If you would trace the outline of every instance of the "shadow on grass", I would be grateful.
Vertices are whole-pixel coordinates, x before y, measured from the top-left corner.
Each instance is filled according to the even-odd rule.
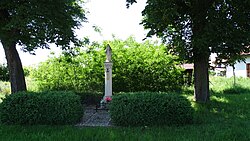
[[[193,102],[193,106],[196,112],[195,113],[195,119],[194,123],[201,124],[219,123],[236,122],[240,122],[249,121],[250,117],[250,110],[249,112],[250,104],[250,91],[249,94],[235,95],[227,95],[219,93],[213,93],[209,102],[204,104],[205,103],[199,103]]]
[[[234,86],[223,90],[223,94],[243,94],[250,93],[250,88],[247,88],[240,85],[236,85]]]

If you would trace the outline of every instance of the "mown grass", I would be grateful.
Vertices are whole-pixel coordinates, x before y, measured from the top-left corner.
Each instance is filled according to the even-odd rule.
[[[236,140],[245,141],[249,140],[249,128],[245,122],[236,123],[224,124],[220,123],[216,124],[210,124],[190,126],[176,127],[170,127],[140,128],[102,128],[98,127],[92,128],[84,127],[86,128],[81,128],[69,126],[61,126],[57,127],[47,126],[35,126],[31,127],[15,126],[0,126],[0,139],[4,141],[22,141],[26,140],[33,141],[58,141],[56,140],[65,141],[80,141],[85,140],[87,141],[96,140],[121,141],[134,140],[151,141],[166,140],[173,141],[177,140],[184,141],[195,141],[202,140],[207,141]]]
[[[28,140],[43,141],[52,141],[57,140],[64,141],[73,140],[71,141],[89,140],[87,141],[104,140],[115,141],[119,140],[123,141],[132,140],[130,141],[137,140],[156,141],[160,140],[179,141],[219,141],[224,140],[228,141],[233,140],[246,141],[250,140],[250,92],[246,92],[241,94],[228,94],[223,92],[226,89],[231,87],[227,85],[231,79],[221,78],[212,78],[210,82],[214,84],[211,87],[211,101],[206,104],[200,104],[193,102],[192,103],[195,110],[195,118],[193,123],[189,125],[181,126],[150,127],[137,127],[133,128],[113,127],[109,128],[105,127],[87,127],[65,126],[21,126],[15,125],[11,126],[7,125],[0,125],[0,141],[24,141]],[[245,88],[250,88],[250,79],[244,79],[239,85]],[[185,94],[192,102],[192,95],[191,90]]]

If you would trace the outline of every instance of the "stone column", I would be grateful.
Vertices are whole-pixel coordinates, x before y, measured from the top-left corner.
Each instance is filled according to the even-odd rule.
[[[112,51],[110,46],[108,45],[107,44],[106,53],[106,61],[104,62],[105,72],[105,93],[104,100],[107,97],[111,97],[112,95],[112,66],[113,64],[111,59]]]

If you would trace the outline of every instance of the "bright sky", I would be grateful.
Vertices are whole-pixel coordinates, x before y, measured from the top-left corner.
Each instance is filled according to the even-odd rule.
[[[112,39],[112,33],[116,37],[124,40],[132,35],[133,35],[139,43],[142,39],[146,37],[146,31],[144,31],[143,26],[139,24],[142,19],[141,12],[144,8],[146,4],[146,0],[141,0],[137,3],[133,5],[128,9],[126,7],[126,0],[87,0],[89,1],[85,4],[85,8],[90,12],[87,15],[88,23],[83,23],[83,27],[76,32],[79,38],[83,38],[83,37],[87,36],[93,41],[99,41]],[[28,53],[24,53],[18,48],[20,57],[23,64],[25,66],[36,64],[47,59],[50,52],[52,51],[56,52],[60,52],[60,50],[52,45],[52,50],[44,50],[40,49],[36,50],[36,55],[31,55]],[[0,63],[6,63],[4,52],[1,43],[0,46]],[[101,35],[95,32],[91,26],[95,25],[101,28]]]

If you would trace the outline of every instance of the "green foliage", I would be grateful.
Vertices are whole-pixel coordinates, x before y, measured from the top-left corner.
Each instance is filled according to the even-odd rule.
[[[33,68],[31,67],[23,67],[24,75],[26,77],[30,75],[30,70],[31,72]]]
[[[103,97],[104,94],[100,92],[76,92],[76,94],[80,96],[82,104],[89,105],[95,105],[99,103]]]
[[[33,51],[39,47],[44,48],[49,48],[48,43],[55,43],[56,45],[60,45],[64,48],[69,47],[70,42],[76,42],[76,37],[73,30],[79,27],[82,21],[86,21],[85,12],[82,7],[83,0],[55,0],[51,1],[43,0],[32,0],[20,1],[16,0],[10,1],[6,0],[2,0],[0,4],[0,39],[4,41],[5,45],[14,42],[21,44],[24,48],[22,49],[25,51]],[[64,22],[60,21],[63,20]]]
[[[10,84],[11,83],[7,82],[0,81],[0,104],[2,102],[2,98],[3,100],[6,96],[7,95],[11,94],[10,93]]]
[[[26,86],[22,67],[20,58],[16,49],[17,44],[22,46],[22,50],[34,54],[34,50],[38,48],[44,48],[49,49],[49,43],[54,43],[58,46],[65,50],[70,49],[72,43],[79,44],[79,41],[76,37],[74,30],[79,28],[82,22],[86,22],[85,12],[83,9],[83,0],[26,0],[1,0],[0,5],[0,37],[1,43],[5,51],[6,55],[7,63],[9,67],[11,84],[11,92],[14,93],[20,91],[26,91]]]
[[[148,91],[170,91],[179,90],[182,83],[183,82],[182,77],[181,69],[177,66],[179,63],[177,57],[169,54],[165,46],[161,45],[158,46],[151,43],[149,41],[142,44],[136,43],[131,37],[123,43],[118,40],[114,40],[116,41],[110,43],[113,50],[113,63],[114,61],[113,70],[114,75],[113,80],[114,85],[113,90],[116,92],[124,91],[123,92]]]
[[[10,80],[9,76],[9,72],[8,68],[6,64],[0,64],[0,80],[3,81],[9,81]],[[31,68],[27,67],[25,67],[23,68],[24,72],[24,76],[28,76],[30,72]]]
[[[143,126],[166,125],[179,124],[181,125],[191,123],[193,119],[193,114],[194,112],[189,101],[185,98],[181,96],[172,94],[154,93],[145,93],[130,93],[118,95],[113,97],[110,107],[110,112],[112,121],[117,125],[122,126]]]
[[[235,60],[242,59],[240,56],[242,52],[250,52],[249,43],[250,45],[250,22],[249,18],[250,12],[250,4],[249,0],[236,1],[230,0],[153,0],[147,0],[145,8],[142,12],[143,17],[144,17],[141,23],[148,32],[147,37],[150,37],[154,35],[161,37],[164,42],[172,45],[168,47],[177,55],[183,59],[194,63],[195,68],[194,72],[195,94],[195,101],[206,102],[209,100],[208,88],[209,90],[208,82],[209,84],[208,75],[208,60],[210,53],[217,53],[219,58],[229,61],[227,64],[234,64]],[[137,0],[126,0],[128,5],[133,4]],[[205,77],[198,77],[203,76]]]
[[[0,80],[3,81],[9,81],[9,74],[8,70],[7,65],[3,64],[0,64]]]
[[[7,141],[11,141],[15,140],[22,141],[32,140],[45,141],[53,141],[58,140],[62,141],[77,140],[111,140],[124,141],[122,140],[136,141],[140,140],[144,141],[164,141],[168,140],[175,141],[201,141],[199,140],[208,141],[221,141],[226,140],[231,141],[232,140],[248,141],[250,138],[250,93],[246,93],[237,95],[222,94],[223,89],[233,86],[233,79],[224,77],[211,77],[211,88],[215,93],[211,93],[211,101],[206,104],[200,104],[192,101],[192,106],[195,110],[193,124],[181,126],[171,126],[149,127],[131,127],[127,128],[121,127],[108,128],[106,127],[84,128],[72,126],[41,126],[37,125],[31,126],[22,126],[16,125],[12,126],[8,125],[0,125],[0,140]],[[250,87],[250,78],[237,78],[238,84],[246,88]],[[191,102],[193,98],[193,92],[189,92],[187,96]]]
[[[37,82],[32,78],[30,77],[26,77],[25,79],[27,87],[27,90],[33,92],[38,92],[41,90],[39,90]]]
[[[211,53],[218,53],[218,56],[224,59],[229,59],[233,58],[237,60],[237,56],[244,52],[249,52],[249,49],[250,35],[249,31],[250,27],[250,22],[249,18],[250,10],[249,11],[250,2],[246,0],[240,1],[224,0],[198,1],[188,0],[184,1],[168,0],[147,0],[147,4],[142,13],[144,17],[142,23],[145,28],[149,29],[148,36],[156,35],[163,38],[164,41],[173,44],[172,49],[178,54],[186,59],[192,60],[196,57],[205,57],[199,55],[205,55],[207,56]],[[134,0],[127,0],[127,4],[133,4]]]
[[[105,49],[108,42],[112,48],[113,74],[113,91],[116,92],[147,91],[168,91],[179,90],[183,81],[182,78],[182,70],[178,66],[178,58],[175,56],[169,55],[167,49],[162,45],[157,45],[148,41],[143,43],[137,43],[132,37],[124,41],[119,40],[107,41],[100,45],[96,43],[83,50],[78,49],[74,50],[76,55],[72,55],[65,53],[58,58],[54,57],[40,64],[37,70],[32,72],[32,76],[38,81],[39,88],[46,90],[73,90],[79,92],[87,91],[98,92],[102,92],[104,88],[104,73]]]
[[[0,119],[2,123],[9,124],[24,124],[26,125],[43,124],[55,125],[60,124],[73,124],[79,121],[83,114],[83,110],[82,106],[80,102],[80,97],[70,92],[45,92],[41,93],[27,92],[19,92],[19,93],[8,95],[3,101],[0,105]]]

